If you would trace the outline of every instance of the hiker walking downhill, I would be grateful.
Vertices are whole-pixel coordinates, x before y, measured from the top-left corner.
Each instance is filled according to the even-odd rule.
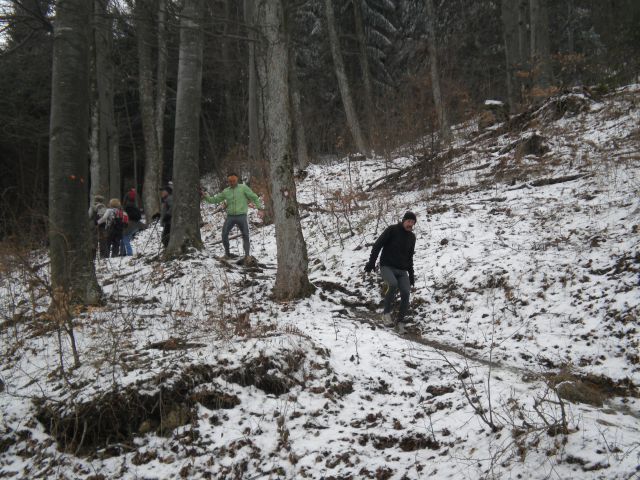
[[[383,321],[386,327],[395,325],[400,334],[405,332],[405,317],[409,307],[410,287],[414,285],[414,273],[413,260],[416,238],[412,231],[416,221],[416,215],[408,210],[404,215],[401,222],[387,227],[373,245],[370,257],[364,269],[368,273],[374,270],[378,255],[382,249],[380,260],[380,273],[385,284],[385,289]],[[401,300],[397,319],[393,320],[391,312],[394,299],[399,289]]]
[[[227,216],[222,231],[222,240],[226,258],[238,257],[234,253],[230,252],[229,237],[229,233],[234,226],[238,226],[242,234],[243,240],[243,247],[245,259],[248,259],[250,255],[250,248],[249,227],[247,217],[249,203],[252,203],[257,209],[262,210],[263,206],[259,197],[246,184],[238,183],[239,178],[236,173],[231,173],[228,177],[229,186],[216,195],[212,196],[203,195],[204,202],[215,204],[225,202],[226,206]]]

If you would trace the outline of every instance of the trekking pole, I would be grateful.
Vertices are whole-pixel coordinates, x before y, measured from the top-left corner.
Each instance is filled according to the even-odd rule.
[[[157,219],[153,221],[153,226],[149,237],[142,250],[144,252],[146,252],[148,245],[151,240],[155,235],[157,232],[158,225],[160,221],[160,220],[159,216]]]

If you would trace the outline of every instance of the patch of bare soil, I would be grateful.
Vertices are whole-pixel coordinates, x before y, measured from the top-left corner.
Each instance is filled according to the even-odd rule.
[[[196,422],[197,404],[212,410],[231,409],[241,404],[239,398],[234,394],[209,385],[215,378],[222,378],[227,382],[246,386],[251,385],[269,394],[281,395],[290,391],[293,386],[300,384],[299,373],[305,358],[305,351],[299,350],[272,358],[262,355],[252,359],[249,364],[234,368],[208,365],[193,365],[179,372],[164,372],[151,379],[125,389],[107,392],[90,401],[75,403],[71,402],[54,402],[46,398],[36,401],[37,419],[44,425],[45,429],[57,442],[60,450],[86,456],[103,448],[103,455],[118,455],[131,446],[135,437],[151,432],[167,435],[180,426]],[[337,383],[331,386],[334,394],[343,395],[349,392],[352,386]]]
[[[561,373],[548,375],[547,378],[551,386],[555,388],[561,398],[570,402],[587,404],[599,407],[603,406],[605,401],[614,397],[640,397],[640,393],[637,386],[628,378],[619,381],[615,381],[610,378],[604,376],[586,375],[580,375],[564,372],[559,372]]]

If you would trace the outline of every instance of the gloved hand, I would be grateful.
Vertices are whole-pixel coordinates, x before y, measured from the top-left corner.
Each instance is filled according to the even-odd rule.
[[[414,274],[410,272],[409,275],[410,286],[414,286],[415,285],[415,281]]]
[[[375,267],[375,263],[369,262],[367,262],[366,266],[365,264],[365,269],[364,269],[366,273],[369,273],[373,271]]]

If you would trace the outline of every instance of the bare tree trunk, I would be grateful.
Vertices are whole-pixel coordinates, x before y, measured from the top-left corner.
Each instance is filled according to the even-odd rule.
[[[259,100],[256,66],[256,59],[255,52],[256,48],[255,21],[255,0],[244,0],[244,7],[245,21],[248,27],[249,38],[248,47],[248,57],[249,55],[248,70],[249,83],[248,88],[248,127],[249,131],[248,148],[249,163],[252,177],[259,178],[262,174],[262,160],[260,157],[260,140],[259,135],[258,98]]]
[[[181,15],[180,30],[180,43],[174,148],[174,197],[170,239],[165,253],[166,257],[174,257],[186,253],[191,248],[201,249],[203,245],[201,240],[199,223],[200,219],[199,170],[199,124],[201,105],[203,48],[203,31],[200,23],[204,12],[202,0],[185,0]]]
[[[530,49],[529,44],[530,40],[529,29],[529,0],[518,0],[518,54],[517,58],[518,72],[517,76],[518,80],[519,97],[522,101],[526,95],[530,84],[529,79],[531,75],[530,56]]]
[[[91,304],[99,304],[101,292],[96,279],[91,249],[87,217],[88,175],[89,87],[90,4],[83,0],[59,0],[54,27],[54,42],[51,105],[49,159],[49,234],[51,266],[51,279],[53,290],[69,297],[70,301]]]
[[[502,0],[501,4],[502,10],[502,14],[503,36],[505,48],[506,81],[509,109],[511,113],[515,112],[519,103],[519,89],[517,85],[516,73],[518,60],[518,18],[517,5],[511,0]]]
[[[364,96],[364,105],[366,124],[368,135],[369,145],[373,144],[373,93],[370,70],[367,52],[367,42],[362,15],[362,8],[361,4],[362,0],[352,0],[354,10],[354,14],[356,35],[358,40],[360,64],[363,78]]]
[[[369,149],[362,132],[353,101],[344,64],[337,32],[332,0],[325,0],[325,10],[327,21],[327,27],[332,56],[336,75],[348,125],[357,149],[365,155],[369,155]]]
[[[160,167],[160,171],[159,182],[162,182],[162,172],[164,157],[164,125],[167,91],[166,87],[167,77],[167,59],[168,55],[167,44],[167,29],[166,16],[167,0],[157,0],[157,54],[155,100],[155,129],[158,160],[156,161]]]
[[[108,197],[113,198],[121,198],[118,130],[115,122],[113,85],[114,73],[112,59],[113,27],[108,12],[109,0],[94,0],[94,27],[96,74],[99,114],[99,131],[98,148],[101,166],[106,166],[106,170],[103,174],[108,185]]]
[[[158,66],[156,82],[155,95],[152,62],[153,26],[156,15],[159,21],[162,17],[164,10],[157,11],[152,7],[155,3],[148,0],[136,0],[135,9],[139,70],[139,88],[143,130],[145,145],[145,162],[143,188],[142,192],[145,215],[150,218],[160,211],[159,189],[162,178],[163,153],[162,142],[164,111],[164,103],[166,76],[166,46],[163,42],[164,22],[158,24]],[[164,5],[161,0],[157,6]]]
[[[290,62],[289,71],[290,79],[291,107],[293,114],[293,120],[295,132],[295,143],[297,155],[295,164],[302,169],[306,168],[309,163],[309,156],[305,125],[303,119],[299,88],[296,69],[295,70],[294,53],[292,49],[289,53]]]
[[[222,87],[224,124],[223,148],[228,151],[235,143],[235,138],[232,137],[236,125],[233,100],[231,90],[231,83],[228,79],[223,79],[223,89]],[[229,0],[224,0],[222,8],[223,21],[222,24],[222,35],[220,40],[221,54],[223,65],[230,65],[232,61],[232,41],[229,37],[230,27],[233,21],[230,16],[230,9]]]
[[[113,85],[112,78],[109,87],[109,96],[110,100],[109,104],[110,108],[109,117],[110,118],[108,131],[108,144],[110,167],[109,171],[110,175],[110,190],[112,198],[121,198],[121,173],[120,166],[119,143],[119,138],[117,124],[114,111],[113,96]]]
[[[258,27],[256,20],[257,0],[245,0],[245,18],[249,31],[249,63],[248,108],[249,142],[248,148],[250,175],[251,188],[263,198],[265,207],[263,221],[267,223],[273,223],[273,205],[271,201],[271,188],[267,161],[264,157],[261,144],[265,136],[265,122],[263,108],[264,85],[260,85],[257,69],[258,55]]]
[[[91,188],[93,195],[98,194],[110,199],[109,153],[106,130],[105,113],[104,109],[106,104],[105,98],[106,94],[104,78],[106,74],[107,61],[106,57],[108,53],[107,45],[109,33],[106,29],[107,24],[104,20],[106,9],[102,1],[94,0],[92,8],[93,12],[91,52],[91,104],[92,108],[91,115],[91,136],[90,147],[91,169]]]
[[[287,40],[284,28],[282,0],[260,0],[258,8],[258,24],[261,28],[264,41],[258,65],[258,72],[261,83],[264,87],[264,117],[266,129],[263,147],[270,166],[270,178],[272,188],[277,251],[277,273],[273,292],[276,299],[284,300],[305,297],[311,294],[314,289],[308,279],[308,259],[306,246],[302,233],[293,172],[293,165],[291,153],[291,125],[289,95],[289,66]]]
[[[574,26],[575,18],[575,6],[573,0],[567,0],[567,28],[567,41],[565,47],[566,52],[571,53],[575,53],[575,24]]]
[[[449,143],[452,137],[446,108],[441,93],[437,55],[437,51],[435,29],[435,10],[433,6],[433,0],[425,0],[427,12],[427,27],[428,45],[430,60],[430,71],[432,83],[432,92],[440,129],[441,138],[445,143]]]
[[[552,76],[550,58],[549,29],[548,7],[546,0],[530,0],[530,40],[531,62],[533,77],[533,90],[532,94],[533,98],[547,97],[547,90],[552,82]]]
[[[107,175],[104,173],[107,167],[100,164],[101,157],[99,153],[99,139],[100,135],[99,128],[100,124],[99,117],[99,104],[97,95],[95,65],[95,61],[91,61],[91,72],[90,76],[93,80],[91,83],[90,133],[89,147],[90,161],[90,177],[91,181],[90,200],[92,202],[95,195],[100,195],[106,198],[108,197],[108,186]],[[102,157],[103,161],[106,158]]]

